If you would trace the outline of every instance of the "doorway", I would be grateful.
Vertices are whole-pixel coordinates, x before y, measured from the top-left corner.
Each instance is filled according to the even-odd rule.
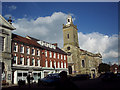
[[[72,66],[68,66],[68,70],[69,74],[72,74]]]

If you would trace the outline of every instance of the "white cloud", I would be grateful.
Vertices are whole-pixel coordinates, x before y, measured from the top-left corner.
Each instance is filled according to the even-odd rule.
[[[16,33],[23,36],[29,35],[36,38],[52,43],[58,43],[59,47],[63,48],[63,38],[62,25],[66,23],[67,14],[60,12],[56,12],[49,16],[43,17],[39,17],[35,20],[30,20],[25,18],[19,19],[14,23],[13,24],[16,28],[17,29],[13,32]],[[118,55],[117,53],[118,47],[118,35],[114,35],[110,36],[106,35],[96,32],[91,33],[87,34],[83,34],[82,32],[78,32],[79,44],[80,48],[94,53],[100,52],[102,55],[104,60],[112,60],[117,59]],[[75,18],[74,19],[75,21]]]
[[[7,14],[3,17],[8,18],[13,16],[11,14]]]
[[[62,35],[63,37],[62,33],[63,35],[62,30],[62,25],[66,23],[67,14],[60,12],[56,12],[54,13],[50,16],[43,17],[39,17],[35,20],[29,20],[25,18],[19,19],[17,19],[15,23],[12,24],[16,27],[16,30],[14,31],[13,32],[23,36],[29,35],[37,38],[41,40],[44,40],[48,42],[55,43],[57,42],[61,48],[63,45],[63,39]]]
[[[103,58],[103,60],[113,60],[111,59],[115,60],[116,59],[117,61],[118,55],[118,35],[114,35],[110,36],[98,33],[99,32],[88,33],[90,34],[84,34],[81,32],[78,33],[79,41],[80,48],[87,50],[91,52],[96,53],[100,52],[102,54]]]
[[[14,5],[12,5],[8,7],[10,11],[11,10],[15,10],[17,7]]]

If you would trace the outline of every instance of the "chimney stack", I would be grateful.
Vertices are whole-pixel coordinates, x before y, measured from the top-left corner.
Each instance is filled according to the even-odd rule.
[[[57,43],[56,43],[51,44],[57,47]]]

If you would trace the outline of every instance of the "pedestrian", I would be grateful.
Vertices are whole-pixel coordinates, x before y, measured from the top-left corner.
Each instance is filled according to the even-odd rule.
[[[30,88],[30,74],[28,74],[27,79],[28,84]]]
[[[55,90],[64,89],[71,89],[78,90],[78,88],[73,82],[69,80],[67,76],[67,72],[66,71],[63,71],[59,74],[60,78],[60,79],[57,83],[56,81]]]

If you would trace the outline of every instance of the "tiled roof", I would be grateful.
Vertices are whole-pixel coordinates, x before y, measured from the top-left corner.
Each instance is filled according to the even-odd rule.
[[[24,37],[14,34],[12,34],[12,40],[18,42],[30,45],[38,47],[41,47],[36,41],[28,39]]]
[[[30,39],[28,39],[24,37],[14,34],[12,34],[12,41],[13,41],[25,44],[37,47],[42,49],[45,50],[51,51],[62,54],[68,54],[66,53],[58,47],[56,47],[56,49],[51,48],[43,46],[42,46],[38,43],[37,42],[37,41]]]

